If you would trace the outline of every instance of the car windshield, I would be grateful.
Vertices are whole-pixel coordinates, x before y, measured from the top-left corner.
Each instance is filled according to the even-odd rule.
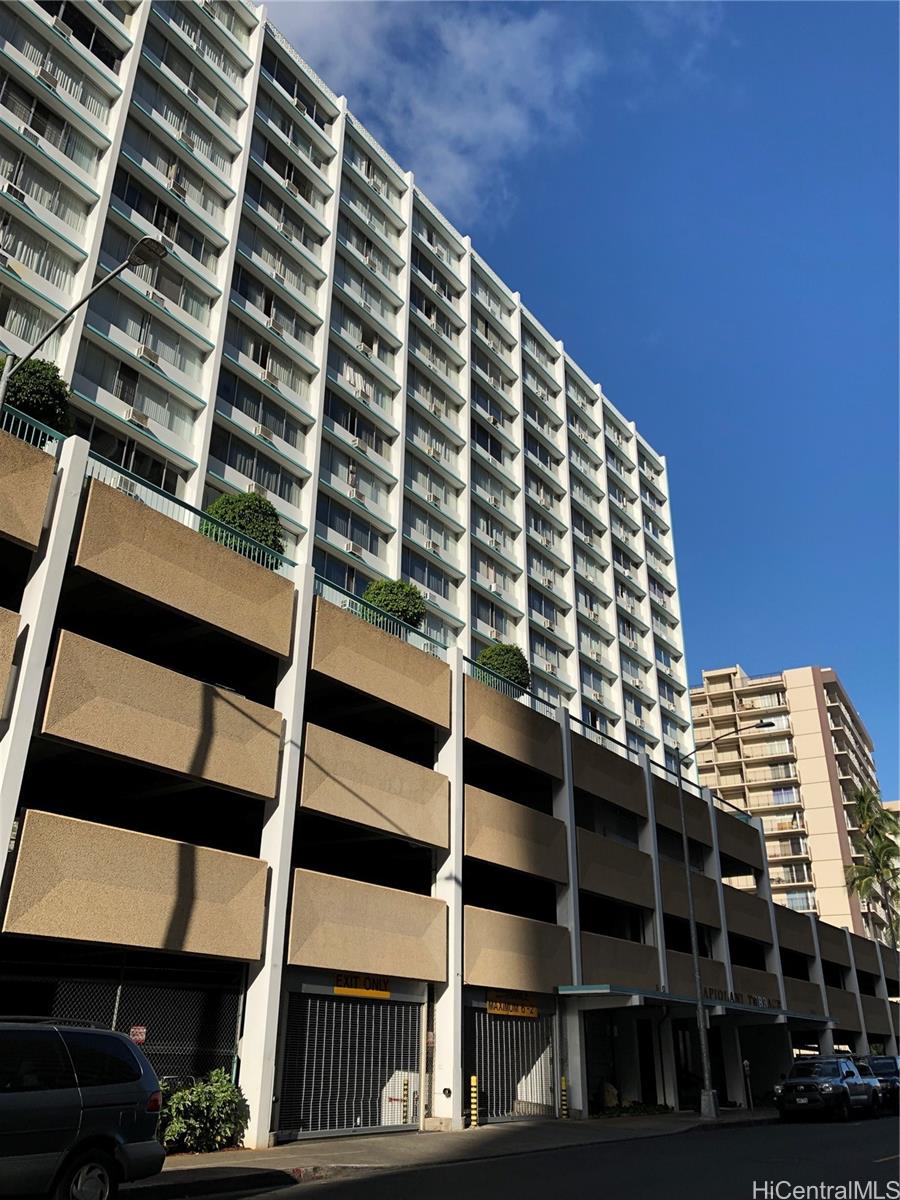
[[[857,1065],[859,1071],[862,1076],[869,1077],[873,1077],[873,1071],[869,1064],[860,1061]]]
[[[898,1064],[897,1059],[889,1057],[876,1057],[869,1060],[874,1071],[879,1074],[894,1076],[898,1076]]]
[[[839,1068],[837,1062],[808,1061],[796,1064],[792,1067],[789,1078],[793,1079],[808,1078],[833,1078],[839,1076]]]

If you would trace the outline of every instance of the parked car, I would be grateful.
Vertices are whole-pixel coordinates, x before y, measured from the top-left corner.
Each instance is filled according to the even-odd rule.
[[[871,1101],[870,1116],[879,1116],[885,1106],[883,1089],[880,1080],[865,1059],[855,1057],[853,1061],[864,1082],[871,1092]]]
[[[871,1069],[880,1082],[881,1086],[882,1100],[885,1108],[891,1109],[896,1112],[900,1112],[900,1056],[882,1055],[869,1055],[857,1060],[861,1063],[866,1063]]]
[[[785,1120],[798,1116],[829,1115],[835,1119],[848,1120],[853,1111],[860,1110],[869,1113],[873,1108],[874,1089],[862,1077],[855,1063],[849,1057],[829,1056],[810,1056],[796,1059],[786,1079],[775,1086],[775,1102],[781,1118]]]
[[[114,1200],[120,1183],[156,1175],[162,1168],[166,1153],[155,1137],[162,1099],[156,1075],[140,1049],[122,1034],[96,1029],[68,1027],[47,1022],[0,1020],[0,1197],[48,1193],[56,1200]]]

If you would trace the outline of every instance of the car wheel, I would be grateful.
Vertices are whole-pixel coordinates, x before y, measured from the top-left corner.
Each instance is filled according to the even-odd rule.
[[[881,1109],[882,1109],[880,1096],[874,1093],[871,1098],[869,1116],[874,1119],[881,1116]]]
[[[77,1152],[64,1168],[54,1191],[53,1200],[115,1200],[118,1192],[118,1175],[115,1163],[111,1156],[101,1149]]]
[[[845,1123],[851,1119],[851,1105],[848,1097],[843,1096],[834,1111],[834,1116],[835,1120]]]

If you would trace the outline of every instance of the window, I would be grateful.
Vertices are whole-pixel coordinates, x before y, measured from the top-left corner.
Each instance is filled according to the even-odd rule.
[[[143,1071],[132,1049],[123,1039],[98,1033],[73,1030],[64,1030],[60,1033],[71,1055],[80,1087],[86,1087],[133,1082],[139,1079]]]
[[[76,1086],[72,1068],[59,1035],[53,1029],[0,1030],[0,1098],[6,1095],[45,1090],[59,1090]]]
[[[321,531],[331,530],[340,536],[346,538],[375,556],[380,556],[384,551],[385,537],[371,526],[368,522],[339,502],[320,493],[317,503],[316,519]]]
[[[297,506],[300,500],[301,484],[297,478],[268,455],[228,430],[216,425],[213,430],[210,445],[210,459],[229,466],[246,478],[254,481],[290,504]],[[221,467],[217,470],[217,463],[210,462],[210,470],[221,475]]]
[[[450,597],[451,588],[449,579],[444,572],[408,548],[403,548],[401,570],[404,577],[408,580],[446,599]]]

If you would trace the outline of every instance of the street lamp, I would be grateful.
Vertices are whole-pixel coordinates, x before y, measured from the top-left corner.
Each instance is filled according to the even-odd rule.
[[[0,410],[2,410],[9,380],[28,360],[32,358],[68,319],[81,307],[91,299],[94,294],[129,267],[140,265],[163,259],[169,252],[163,241],[147,234],[137,241],[125,260],[112,269],[51,326],[49,330],[30,348],[24,356],[16,361],[10,352],[6,356],[0,381]]]
[[[701,979],[699,947],[694,905],[692,871],[690,866],[689,847],[684,808],[682,766],[690,760],[691,755],[684,755],[679,752],[677,756],[677,786],[686,886],[693,973],[696,998],[696,1015],[701,1059],[702,1083],[700,1112],[703,1119],[714,1120],[718,1117],[717,1097],[712,1085],[711,1066]],[[766,729],[775,727],[775,721],[761,720],[747,729]],[[710,741],[710,745],[729,737],[737,737],[739,730],[729,730]]]

